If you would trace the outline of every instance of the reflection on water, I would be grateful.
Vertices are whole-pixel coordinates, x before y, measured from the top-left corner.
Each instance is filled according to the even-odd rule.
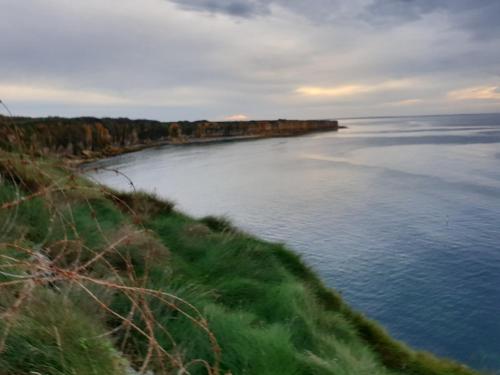
[[[235,223],[248,231],[271,240],[282,241],[302,254],[305,260],[315,268],[329,285],[341,291],[348,302],[386,326],[392,335],[416,347],[466,362],[477,368],[500,369],[500,115],[359,119],[341,121],[350,129],[301,137],[193,146],[169,146],[117,157],[98,163],[119,169],[130,177],[137,186],[174,200],[180,208],[195,216],[214,214],[230,216]],[[113,187],[128,189],[127,181],[114,173],[102,172],[92,176]]]

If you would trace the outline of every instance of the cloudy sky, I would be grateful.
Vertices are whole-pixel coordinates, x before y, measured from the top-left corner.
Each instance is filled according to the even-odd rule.
[[[17,115],[120,116],[168,120],[197,119],[331,118],[357,116],[489,112],[500,112],[500,0],[107,0],[0,0],[0,97]]]

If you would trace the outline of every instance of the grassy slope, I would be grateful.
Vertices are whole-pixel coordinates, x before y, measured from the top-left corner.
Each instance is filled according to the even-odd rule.
[[[124,233],[137,232],[85,270],[84,276],[111,283],[133,272],[134,276],[129,282],[175,295],[193,304],[205,318],[220,347],[221,373],[246,374],[415,374],[471,375],[475,373],[463,366],[422,353],[417,353],[390,338],[379,326],[348,307],[335,292],[325,287],[315,274],[293,253],[280,244],[269,243],[240,232],[223,220],[212,218],[195,220],[172,209],[170,204],[144,194],[112,194],[70,174],[54,162],[22,163],[13,155],[1,154],[0,169],[4,177],[0,185],[0,205],[16,198],[11,180],[16,182],[26,194],[39,192],[41,188],[59,180],[59,190],[30,199],[14,208],[0,209],[0,224],[4,229],[0,234],[0,271],[23,275],[22,262],[32,258],[12,247],[11,242],[29,249],[40,249],[58,267],[84,263]],[[109,329],[120,327],[121,321],[91,298],[74,279],[61,277],[53,282],[40,282],[30,290],[30,295],[15,312],[15,318],[2,319],[0,328],[10,328],[4,351],[0,353],[0,373],[27,374],[34,370],[44,374],[124,374],[124,355],[137,368],[147,356],[147,340],[137,332],[121,328],[105,335]],[[199,358],[214,364],[218,352],[204,330],[183,315],[182,311],[149,297],[144,297],[155,320],[157,342],[171,355],[165,371],[174,370],[181,361],[193,375],[208,373]],[[85,285],[117,314],[127,315],[133,303],[128,294],[90,283]],[[0,287],[0,312],[10,312],[26,286]],[[160,373],[160,360],[152,360],[148,366]],[[136,325],[146,330],[147,324],[134,314]],[[14,280],[9,275],[0,273],[0,283]]]

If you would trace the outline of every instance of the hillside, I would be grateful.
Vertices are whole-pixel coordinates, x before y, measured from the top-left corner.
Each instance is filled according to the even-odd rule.
[[[476,373],[461,365],[413,350],[389,337],[382,328],[345,304],[337,293],[325,287],[316,275],[291,251],[282,245],[264,241],[239,231],[226,220],[212,217],[196,220],[177,211],[171,203],[143,193],[119,193],[91,183],[59,160],[47,158],[30,159],[24,155],[0,151],[0,374],[132,374],[132,368],[140,372],[198,374],[262,374],[471,375]]]
[[[59,154],[68,157],[90,158],[113,155],[150,146],[169,143],[181,143],[204,142],[212,140],[226,140],[298,135],[320,131],[334,131],[339,129],[338,122],[333,120],[285,120],[218,122],[200,121],[162,122],[150,120],[132,120],[124,118],[104,118],[100,119],[91,117],[71,118],[48,117],[44,118],[14,117],[0,117],[0,147],[11,150],[12,144],[23,143],[29,152],[39,155]]]

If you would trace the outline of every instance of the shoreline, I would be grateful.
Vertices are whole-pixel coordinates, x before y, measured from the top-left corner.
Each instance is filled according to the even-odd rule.
[[[189,299],[198,303],[205,319],[213,329],[213,337],[221,340],[220,352],[231,361],[223,362],[227,369],[248,369],[238,365],[227,365],[251,358],[253,363],[261,363],[263,368],[280,369],[286,362],[290,373],[337,372],[340,365],[344,373],[362,373],[368,367],[378,374],[439,375],[471,375],[480,373],[462,364],[411,348],[391,336],[381,325],[350,306],[335,289],[326,286],[319,275],[303,262],[297,253],[285,246],[245,233],[226,220],[211,216],[197,219],[176,210],[173,204],[154,195],[140,192],[122,193],[94,184],[84,177],[74,179],[73,172],[61,165],[65,160],[60,153],[59,158],[38,158],[27,164],[22,156],[12,155],[0,163],[25,186],[34,188],[25,192],[35,199],[36,206],[29,199],[18,201],[30,215],[20,215],[17,229],[30,228],[33,232],[50,217],[51,202],[55,199],[67,198],[68,207],[78,216],[79,236],[89,243],[96,240],[96,234],[102,235],[103,244],[121,234],[132,237],[124,245],[102,253],[102,267],[110,265],[112,271],[103,274],[101,267],[84,277],[102,277],[102,284],[110,284],[116,269],[128,272],[122,261],[124,255],[132,257],[139,273],[143,264],[152,266],[143,275],[151,275],[148,286],[165,288],[179,280],[195,284],[200,288]],[[79,299],[66,301],[84,322],[101,322],[103,331],[117,329],[98,315],[78,308]],[[190,343],[197,338],[197,331],[187,331],[178,317],[169,321],[169,328],[176,329],[178,341]],[[264,136],[209,138],[200,142],[167,142],[162,144],[189,145],[269,138]],[[253,351],[254,346],[269,351],[280,348],[284,361],[274,362]],[[62,303],[58,294],[44,294],[41,301],[51,308]],[[192,359],[210,351],[210,347],[203,343],[188,353]],[[95,347],[115,348],[99,331],[94,334],[100,341],[95,343]],[[239,351],[232,350],[241,336],[251,340]],[[94,243],[88,250],[90,259],[103,245]],[[163,279],[163,272],[168,266],[177,279]],[[63,174],[63,183],[56,192],[49,189]],[[41,327],[48,325],[37,309],[37,324]],[[80,334],[71,331],[62,338],[68,341]],[[77,357],[84,357],[79,346],[72,349]],[[61,277],[58,286],[73,280]],[[66,261],[70,264],[72,254],[68,251]],[[155,263],[148,263],[149,256],[155,256]],[[63,333],[62,326],[50,323]],[[65,325],[71,328],[77,326],[71,322]],[[70,197],[59,192],[71,191]],[[308,357],[302,356],[305,351],[312,354]],[[141,225],[145,230],[137,235]],[[234,332],[235,336],[228,336],[226,332]],[[158,319],[169,313],[161,312]],[[299,136],[295,134],[272,137]],[[150,143],[142,148],[155,147]]]
[[[166,145],[190,145],[249,140],[266,138],[298,136],[317,132],[336,131],[343,128],[337,120],[299,120],[287,119],[213,122],[205,120],[192,121],[163,122],[151,120],[131,120],[127,118],[106,118],[84,117],[71,118],[51,117],[36,118],[28,117],[8,117],[0,116],[0,147],[10,151],[22,150],[28,154],[42,156],[54,155],[66,159],[69,165],[78,165],[118,155]]]
[[[113,149],[112,153],[101,152],[97,155],[87,158],[65,157],[68,165],[79,168],[84,168],[86,164],[91,164],[106,159],[116,157],[123,155],[137,152],[153,148],[158,148],[166,146],[190,146],[214,144],[222,143],[239,142],[259,140],[273,138],[283,138],[298,137],[315,133],[334,132],[342,129],[346,129],[349,127],[339,125],[336,130],[318,130],[310,131],[298,134],[266,135],[255,135],[239,136],[195,138],[190,138],[182,140],[164,140],[152,143],[146,143],[129,146],[124,146],[118,149]]]

